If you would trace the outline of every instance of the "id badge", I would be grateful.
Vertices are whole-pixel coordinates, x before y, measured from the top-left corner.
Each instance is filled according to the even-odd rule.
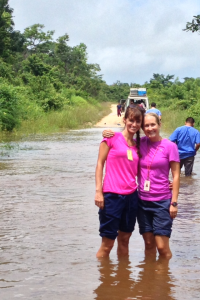
[[[144,185],[144,191],[150,191],[150,181],[149,180],[145,180]]]
[[[127,150],[127,154],[128,160],[133,161],[132,151],[131,150]]]

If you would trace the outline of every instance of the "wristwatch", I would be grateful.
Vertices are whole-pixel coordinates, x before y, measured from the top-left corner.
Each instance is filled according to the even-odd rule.
[[[178,203],[176,202],[171,202],[171,205],[175,207],[179,206],[178,205]]]

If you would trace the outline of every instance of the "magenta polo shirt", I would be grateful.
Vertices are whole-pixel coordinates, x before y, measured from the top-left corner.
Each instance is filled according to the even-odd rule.
[[[150,201],[156,201],[170,199],[172,196],[171,190],[169,188],[169,177],[170,163],[171,161],[180,162],[179,157],[178,149],[176,144],[172,142],[167,139],[163,139],[159,142],[151,143],[147,137],[142,137],[140,144],[140,152],[142,156],[140,159],[138,179],[139,188],[138,189],[140,199]],[[149,179],[150,181],[150,191],[144,191],[144,183],[147,178],[148,173],[147,164],[151,163],[153,156],[154,158],[151,166]],[[149,149],[149,159],[147,155],[148,149],[148,142],[150,146]]]
[[[137,150],[136,146],[128,146],[127,142],[121,132],[116,132],[114,136],[110,138],[105,138],[101,141],[106,143],[110,149],[107,157],[106,164],[106,171],[103,184],[103,192],[110,192],[119,194],[123,195],[127,195],[133,193],[137,188],[137,186],[135,178],[137,174],[139,158],[137,154]],[[133,161],[128,160],[127,150],[131,150],[132,152]]]

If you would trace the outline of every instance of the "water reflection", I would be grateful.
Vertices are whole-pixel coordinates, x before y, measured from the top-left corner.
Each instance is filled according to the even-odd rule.
[[[169,262],[165,260],[157,259],[151,259],[145,260],[138,265],[133,267],[129,259],[121,259],[116,263],[109,259],[105,259],[100,262],[99,267],[100,278],[99,279],[101,283],[94,291],[96,295],[95,300],[119,300],[141,299],[156,300],[175,300],[172,290],[175,286],[173,282],[169,268]],[[138,268],[138,275],[136,279],[133,274],[133,268]]]
[[[96,295],[95,299],[98,300],[126,299],[130,296],[130,292],[133,288],[135,284],[135,282],[131,277],[131,264],[129,260],[130,259],[123,259],[119,260],[116,264],[115,262],[109,259],[103,259],[99,264],[99,269],[100,277],[99,279],[101,283],[98,288],[93,291],[97,294]]]

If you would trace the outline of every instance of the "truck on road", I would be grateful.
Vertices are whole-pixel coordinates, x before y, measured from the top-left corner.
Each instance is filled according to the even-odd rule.
[[[136,105],[140,105],[143,106],[144,109],[147,110],[149,109],[149,102],[148,100],[146,88],[130,88],[130,92],[126,101],[125,106],[125,112],[127,108],[131,103],[132,103]]]

